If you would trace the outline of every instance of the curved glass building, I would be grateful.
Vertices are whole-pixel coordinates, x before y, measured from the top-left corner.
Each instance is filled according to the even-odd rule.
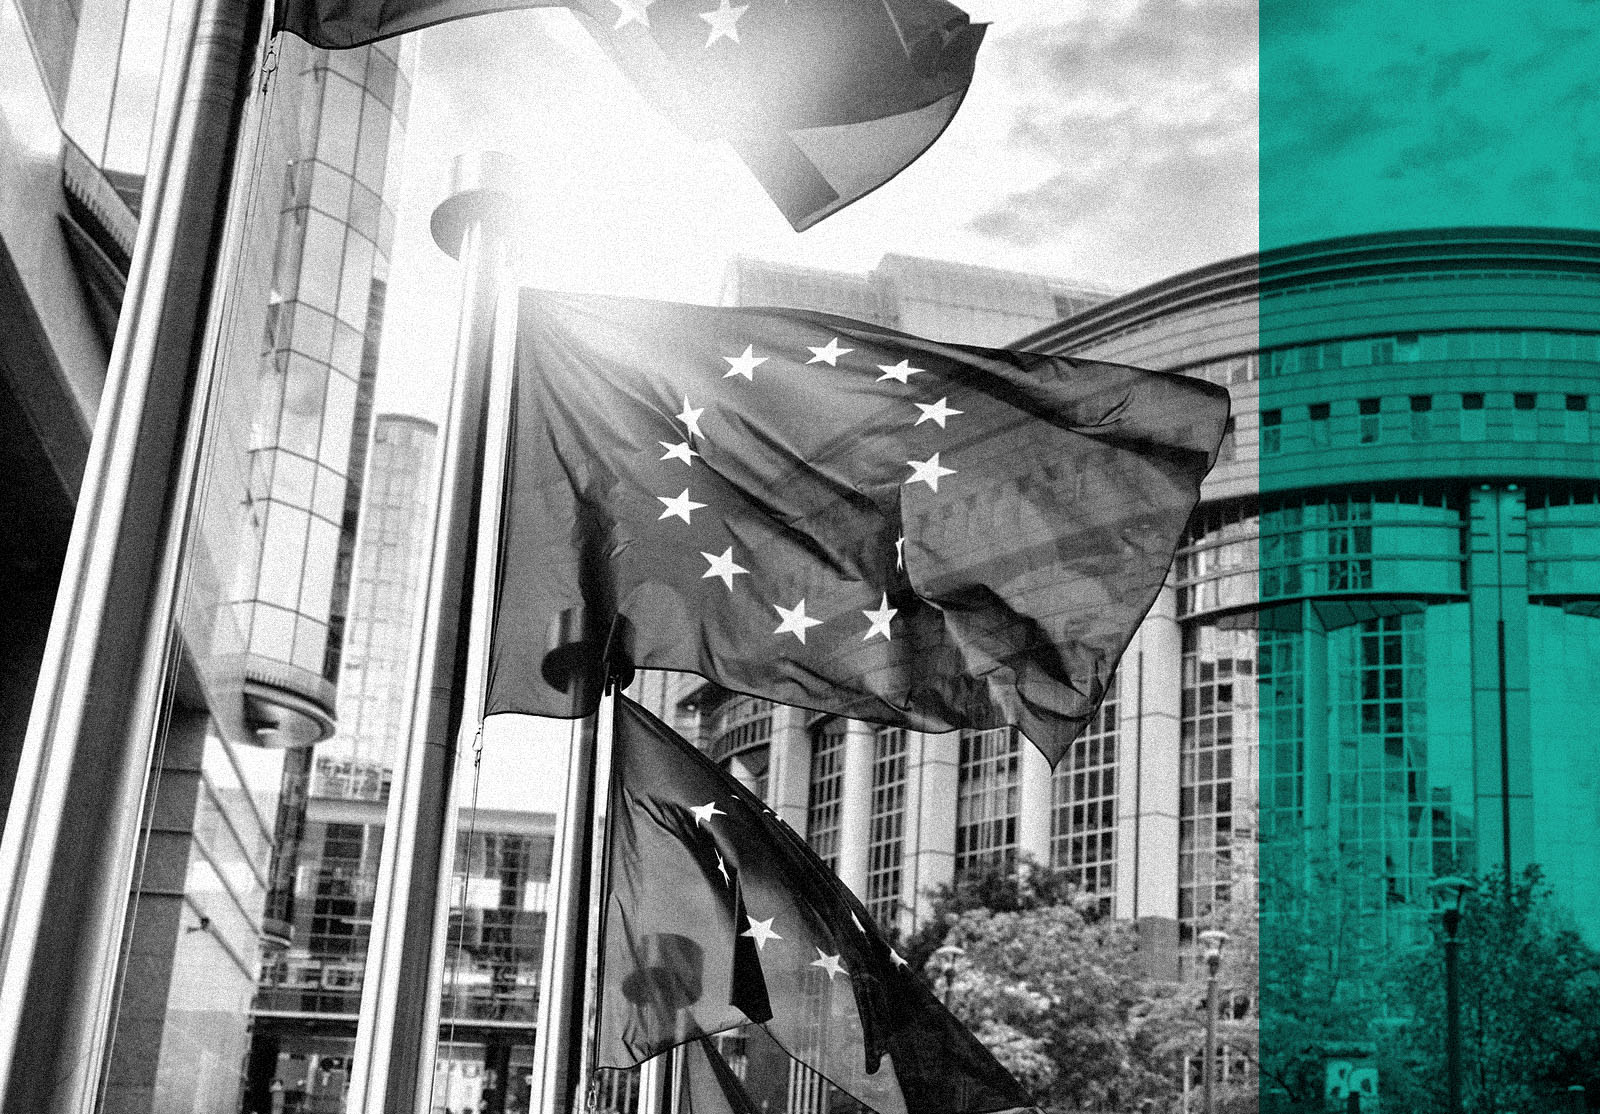
[[[1600,686],[1600,234],[1547,229],[1476,228],[1376,235],[1318,242],[1217,263],[1084,307],[1013,345],[1201,375],[1231,390],[1235,416],[1167,585],[1126,653],[1097,720],[1054,772],[1012,731],[927,735],[848,723],[725,694],[692,678],[651,682],[646,697],[765,797],[857,889],[882,922],[908,932],[928,913],[927,892],[975,863],[1027,856],[1071,872],[1111,915],[1142,921],[1158,967],[1256,892],[1264,848],[1301,877],[1333,877],[1374,943],[1400,943],[1424,923],[1434,877],[1538,865],[1575,921],[1593,936],[1600,918],[1600,753],[1584,725]],[[809,290],[860,279],[811,273]],[[754,284],[745,261],[737,293]]]
[[[1024,345],[1183,372],[1230,386],[1236,422],[1172,572],[1181,660],[1164,662],[1160,676],[1181,687],[1177,916],[1187,935],[1255,872],[1242,867],[1253,845],[1292,848],[1292,862],[1327,865],[1356,909],[1387,939],[1413,930],[1435,876],[1539,865],[1561,901],[1592,937],[1600,918],[1600,754],[1585,723],[1600,689],[1600,234],[1548,229],[1466,228],[1345,238],[1286,248],[1201,268],[1102,304],[1031,337]]]

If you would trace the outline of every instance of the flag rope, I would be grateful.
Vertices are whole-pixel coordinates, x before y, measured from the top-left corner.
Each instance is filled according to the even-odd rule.
[[[455,936],[455,944],[451,953],[449,985],[453,988],[457,985],[460,961],[465,948],[466,918],[468,888],[471,880],[481,780],[483,749],[483,722],[480,716],[472,744],[473,760],[473,773],[471,790],[467,808],[469,818],[466,835],[466,853],[462,874],[459,906],[463,914]],[[453,1007],[445,1020],[446,1028],[445,1045],[453,1046],[460,1009]],[[450,1102],[453,1073],[447,1073],[444,1100],[447,1108]],[[432,1080],[437,1083],[437,1072],[433,1072]],[[453,864],[446,864],[445,869],[453,869]],[[431,1084],[429,1100],[433,1099]]]

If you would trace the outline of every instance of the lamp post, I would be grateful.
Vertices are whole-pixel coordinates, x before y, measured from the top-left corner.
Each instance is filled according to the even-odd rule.
[[[1436,909],[1440,914],[1445,934],[1444,951],[1446,989],[1446,1019],[1448,1114],[1462,1114],[1462,1080],[1459,975],[1459,928],[1464,904],[1473,886],[1466,880],[1453,875],[1434,880],[1431,885]]]
[[[955,944],[945,944],[936,949],[933,955],[939,962],[939,969],[943,984],[942,1001],[947,1010],[950,1006],[954,975],[957,961],[965,954],[964,949]]]
[[[1227,933],[1220,930],[1213,929],[1201,932],[1198,937],[1205,948],[1204,953],[1207,965],[1206,1021],[1205,1042],[1202,1078],[1204,1114],[1215,1114],[1215,1066],[1217,1054],[1216,1026],[1218,1011],[1218,977],[1223,949],[1228,939]]]

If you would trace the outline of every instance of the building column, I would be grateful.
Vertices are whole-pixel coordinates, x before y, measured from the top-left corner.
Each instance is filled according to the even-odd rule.
[[[1176,616],[1176,593],[1169,582],[1162,589],[1119,665],[1117,796],[1118,817],[1115,915],[1136,920],[1152,917],[1176,920],[1179,792],[1179,742],[1181,722],[1182,666],[1181,631]]]
[[[872,725],[856,721],[848,721],[844,743],[839,825],[839,855],[837,869],[838,876],[858,896],[864,899],[870,860],[873,772],[877,731]]]
[[[767,786],[767,803],[783,822],[804,836],[806,828],[810,773],[811,743],[807,720],[815,714],[804,709],[775,704],[773,711]]]
[[[1026,856],[1044,867],[1051,864],[1052,821],[1054,800],[1052,769],[1042,752],[1024,737],[1019,735],[1020,761],[1020,791],[1018,829],[1018,857]],[[1061,760],[1064,764],[1071,761],[1070,753]]]
[[[1471,617],[1472,726],[1476,791],[1475,812],[1480,866],[1516,873],[1533,859],[1531,715],[1529,706],[1526,495],[1516,483],[1500,486],[1485,484],[1470,492],[1469,517],[1468,587]]]
[[[908,731],[906,846],[902,877],[902,904],[912,911],[907,933],[913,932],[932,915],[931,892],[953,883],[959,751],[959,732],[936,734]]]

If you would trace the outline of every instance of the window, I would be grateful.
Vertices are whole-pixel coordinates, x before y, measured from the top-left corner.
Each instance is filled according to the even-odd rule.
[[[1537,420],[1537,396],[1530,392],[1518,392],[1513,395],[1512,430],[1512,439],[1521,442],[1530,442],[1536,440],[1538,435]]]
[[[1309,406],[1309,412],[1311,443],[1313,448],[1326,448],[1331,444],[1330,431],[1330,403],[1314,403]]]
[[[813,733],[810,766],[806,834],[807,842],[829,868],[837,871],[839,858],[840,819],[843,784],[843,764],[846,734],[846,721],[833,717]]]
[[[1430,413],[1432,409],[1432,398],[1428,395],[1412,395],[1409,400],[1411,438],[1416,441],[1428,440],[1430,433]]]
[[[1590,439],[1590,424],[1588,412],[1588,396],[1579,394],[1568,394],[1565,399],[1563,439],[1569,443],[1587,443]]]
[[[1222,440],[1219,447],[1217,460],[1220,462],[1237,460],[1237,449],[1234,417],[1229,417],[1225,423]]]
[[[869,914],[886,931],[894,929],[901,902],[903,845],[905,824],[908,752],[906,731],[902,728],[879,727],[875,731],[869,843],[865,903]]]
[[[1020,734],[1012,727],[978,731],[963,731],[960,739],[956,812],[956,852],[955,867],[957,878],[976,867],[991,863],[1009,865],[1016,859],[1021,786],[1020,767]]]
[[[1105,699],[1082,735],[1075,740],[1052,776],[1052,800],[1051,865],[1065,873],[1081,893],[1099,895],[1100,911],[1110,915],[1115,882],[1116,780],[1118,709],[1116,678],[1112,677]]]
[[[1282,413],[1280,409],[1261,411],[1261,454],[1275,454],[1279,452],[1281,447],[1281,429]]]
[[[1179,785],[1179,904],[1180,940],[1192,944],[1198,931],[1217,923],[1230,897],[1235,874],[1233,854],[1235,834],[1253,839],[1253,831],[1236,831],[1233,794],[1235,770],[1247,780],[1254,761],[1252,732],[1257,684],[1255,673],[1255,630],[1225,630],[1209,626],[1192,626],[1184,630]],[[1240,808],[1248,809],[1251,802],[1243,801]]]
[[[1367,398],[1359,400],[1359,443],[1370,444],[1379,442],[1381,430],[1380,398]]]
[[[1483,441],[1486,434],[1484,410],[1484,395],[1480,392],[1467,392],[1462,394],[1461,403],[1462,409],[1460,431],[1461,441]]]

